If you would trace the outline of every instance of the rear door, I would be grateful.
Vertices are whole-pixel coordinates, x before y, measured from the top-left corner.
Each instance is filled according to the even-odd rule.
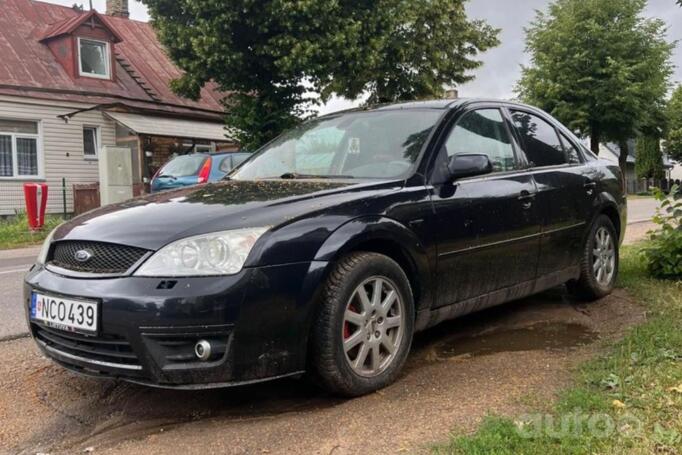
[[[586,175],[582,157],[576,146],[566,133],[559,130],[550,119],[534,111],[519,109],[512,109],[510,114],[537,186],[537,202],[542,215],[543,232],[540,249],[540,257],[538,265],[538,277],[563,271],[577,265],[580,256],[586,224],[595,195],[595,186],[591,178]]]
[[[480,296],[499,289],[534,280],[539,250],[539,234],[541,230],[541,218],[534,199],[536,191],[532,176],[520,166],[515,151],[516,145],[502,111],[496,107],[487,107],[464,113],[451,129],[437,157],[435,175],[441,174],[448,158],[456,154],[482,153],[488,155],[494,167],[494,172],[488,175],[462,179],[455,182],[435,185],[433,196],[438,247],[438,294],[436,306],[443,306]]]

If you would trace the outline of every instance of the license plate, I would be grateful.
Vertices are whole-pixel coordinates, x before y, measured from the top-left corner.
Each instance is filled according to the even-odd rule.
[[[32,296],[30,310],[30,316],[31,320],[39,321],[50,327],[62,330],[74,332],[80,332],[90,334],[96,334],[98,325],[98,302],[69,299],[37,293],[33,293]]]

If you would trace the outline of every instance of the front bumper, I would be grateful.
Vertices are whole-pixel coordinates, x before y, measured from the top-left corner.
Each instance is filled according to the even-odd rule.
[[[97,336],[75,334],[55,329],[29,319],[30,331],[43,353],[68,369],[85,374],[117,378],[162,387],[194,388],[240,384],[300,373],[304,370],[308,330],[315,293],[327,262],[308,262],[285,265],[245,269],[236,275],[224,277],[162,278],[128,277],[101,279],[82,279],[62,276],[37,265],[26,277],[24,287],[24,303],[28,319],[32,291],[76,299],[98,300],[100,306],[100,324]],[[209,340],[214,347],[214,354],[208,361],[200,361],[194,354],[194,346],[198,340]]]

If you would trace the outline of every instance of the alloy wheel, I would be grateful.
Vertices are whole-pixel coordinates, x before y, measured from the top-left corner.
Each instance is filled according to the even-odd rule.
[[[402,340],[405,324],[404,304],[394,283],[386,277],[376,276],[364,281],[355,289],[346,305],[343,321],[343,348],[346,360],[355,373],[361,376],[368,377],[377,376],[387,369],[395,358]]]
[[[593,252],[593,271],[596,281],[602,286],[609,286],[613,278],[615,271],[616,256],[614,240],[610,232],[604,227],[600,227],[595,234]]]

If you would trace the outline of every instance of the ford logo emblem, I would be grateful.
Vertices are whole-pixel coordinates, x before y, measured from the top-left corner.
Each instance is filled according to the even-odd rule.
[[[93,256],[91,252],[87,250],[80,250],[76,252],[74,256],[75,260],[79,262],[84,263],[90,260]]]

